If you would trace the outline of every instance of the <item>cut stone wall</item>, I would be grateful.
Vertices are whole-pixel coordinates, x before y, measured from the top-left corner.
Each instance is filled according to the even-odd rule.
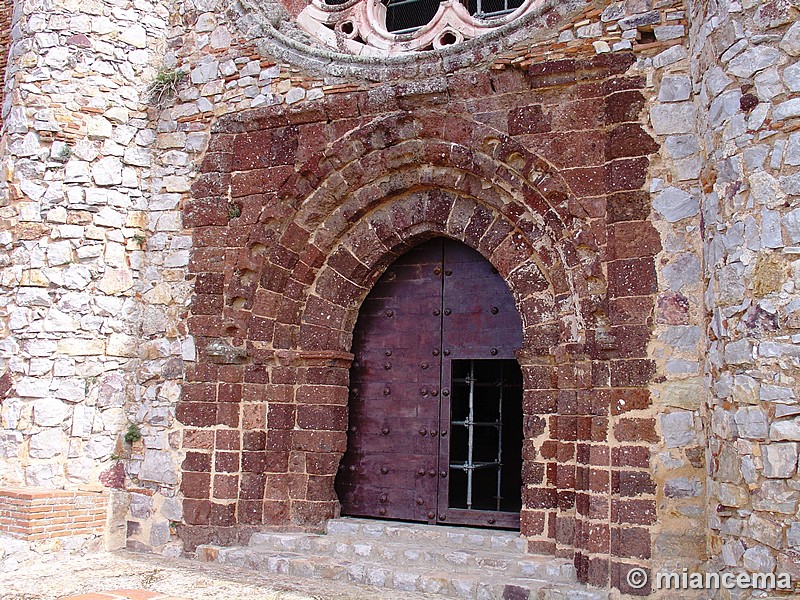
[[[644,354],[654,312],[625,299],[632,257],[661,252],[657,235],[641,248],[632,235],[649,220],[646,193],[622,193],[649,187],[646,155],[658,149],[636,123],[645,113],[650,88],[648,55],[665,64],[678,53],[685,24],[679,5],[648,12],[589,9],[553,39],[510,50],[482,68],[444,80],[386,85],[339,79],[258,55],[257,40],[248,40],[211,5],[185,5],[172,28],[154,26],[151,38],[108,7],[95,7],[110,19],[88,29],[80,17],[42,19],[35,12],[21,15],[18,45],[12,49],[20,64],[37,65],[33,72],[11,68],[8,86],[18,100],[9,108],[6,133],[15,170],[8,189],[9,249],[13,248],[5,280],[9,298],[7,350],[10,385],[4,407],[8,482],[59,486],[101,475],[108,485],[126,489],[130,502],[127,531],[129,548],[179,552],[170,524],[184,520],[198,526],[193,498],[205,492],[196,479],[181,479],[180,460],[187,473],[201,473],[210,450],[241,452],[225,432],[218,437],[173,420],[184,377],[194,385],[207,381],[237,400],[239,369],[183,365],[194,358],[194,340],[185,327],[190,292],[184,274],[206,263],[231,280],[238,253],[214,250],[222,241],[239,244],[229,233],[218,239],[221,226],[243,239],[256,227],[266,248],[288,221],[278,202],[264,229],[255,221],[253,189],[276,184],[282,170],[238,173],[225,202],[190,201],[191,191],[227,184],[216,176],[218,153],[205,155],[210,126],[220,116],[274,104],[286,107],[265,112],[292,120],[304,134],[297,160],[307,160],[319,143],[318,113],[334,121],[325,139],[333,142],[357,122],[419,103],[435,105],[447,93],[499,94],[496,106],[479,117],[486,131],[515,136],[550,161],[540,171],[561,173],[568,187],[592,201],[572,200],[565,213],[590,225],[585,236],[599,265],[609,263],[620,300],[559,323],[536,343],[544,344],[559,332],[590,344],[620,368],[597,367],[597,386],[610,377],[637,378],[626,383],[643,385],[652,373]],[[567,398],[549,422],[551,444],[530,449],[544,461],[564,461],[563,468],[541,480],[545,494],[525,518],[530,536],[540,535],[542,550],[572,552],[575,538],[583,549],[585,578],[592,560],[620,553],[639,561],[649,558],[656,497],[644,448],[657,440],[655,412],[644,394],[631,388],[629,405],[598,421],[614,454],[590,459],[569,432],[580,420]],[[32,91],[79,71],[95,50],[106,51],[124,86],[76,111],[67,101],[43,111],[33,104]],[[151,108],[141,101],[158,65],[187,72],[176,99]],[[238,471],[216,473],[218,509],[207,517],[221,537],[227,524],[248,521],[244,503],[239,517],[223,489]],[[204,319],[218,310],[216,279],[197,279],[190,326],[200,336]],[[584,119],[594,111],[601,117],[597,123],[587,123],[581,153],[572,155],[567,135],[550,141],[549,118],[566,133],[570,119]],[[588,266],[575,293],[589,296],[605,287],[606,271]],[[612,340],[616,333],[634,336],[623,343],[625,356],[614,356],[613,344],[585,339],[587,324]],[[204,334],[203,357],[239,361],[236,334],[229,347],[210,348]],[[589,401],[571,366],[562,366],[559,386]],[[585,512],[594,493],[614,498],[606,517]],[[266,405],[246,401],[242,408],[258,432]],[[613,71],[630,66],[629,49],[641,56],[630,77],[602,83]],[[646,258],[637,286],[655,290],[652,258]],[[190,30],[181,47],[169,42],[162,56],[144,54],[164,38],[176,40]],[[230,310],[244,308],[253,287],[226,298]],[[140,427],[142,439],[130,445],[120,441],[130,422]],[[119,77],[100,62],[87,78]],[[556,97],[565,89],[576,90],[571,101],[560,107]],[[190,514],[184,519],[178,486],[189,496]],[[409,62],[393,68],[412,77],[420,66]],[[248,382],[256,387],[267,374],[255,367]],[[243,325],[234,320],[216,337],[228,337]],[[575,497],[572,480],[576,476],[590,486]],[[188,229],[211,217],[217,229]],[[606,564],[597,572],[598,584],[612,577]],[[195,387],[184,390],[183,407],[191,406]],[[328,493],[324,515],[335,509],[335,498]],[[247,435],[245,452],[262,452]],[[104,40],[121,45],[122,54],[102,44]],[[642,530],[619,526],[633,518]],[[611,192],[610,209],[597,196]],[[643,371],[621,369],[640,361]],[[539,100],[522,99],[533,88]],[[584,546],[595,533],[600,545]],[[586,404],[579,418],[592,420]],[[335,344],[347,350],[347,335]],[[621,100],[606,106],[607,94]],[[280,510],[267,522],[281,522]],[[572,262],[583,250],[565,255]],[[50,43],[64,43],[68,53]],[[70,277],[80,271],[80,285]],[[391,139],[392,127],[381,127]]]
[[[206,251],[190,264],[198,279],[190,324],[202,358],[221,365],[191,373],[176,414],[194,440],[216,431],[216,443],[187,453],[183,476],[185,543],[241,534],[241,525],[320,526],[339,509],[332,483],[345,442],[348,352],[359,305],[373,282],[404,249],[437,234],[459,239],[481,251],[507,280],[522,315],[526,342],[519,355],[526,381],[527,430],[523,528],[531,549],[578,558],[582,576],[601,586],[610,582],[610,554],[627,556],[634,539],[649,559],[650,533],[645,526],[654,512],[628,500],[651,485],[649,475],[610,453],[609,442],[618,441],[631,454],[648,453],[636,431],[622,435],[616,427],[650,405],[646,384],[654,369],[645,356],[656,281],[652,254],[660,245],[632,244],[623,234],[625,226],[647,233],[644,216],[628,215],[607,226],[604,202],[623,203],[644,184],[653,141],[631,120],[643,102],[639,77],[618,77],[634,59],[624,55],[572,64],[578,84],[559,86],[560,95],[513,70],[466,86],[456,81],[442,94],[393,97],[372,114],[366,94],[317,102],[307,110],[259,109],[242,118],[221,120],[216,126],[209,153],[183,217]],[[629,515],[609,526],[612,496]],[[341,119],[348,119],[351,134],[336,138]],[[630,419],[643,429],[654,428],[653,419]],[[587,151],[576,159],[565,140]],[[615,135],[628,142],[608,152]]]
[[[698,178],[702,165],[701,142],[696,132],[698,111],[693,102],[693,91],[689,74],[689,47],[682,41],[638,62],[638,69],[647,74],[649,101],[643,112],[647,128],[659,145],[659,154],[652,162],[648,187],[652,209],[651,218],[661,243],[656,259],[658,282],[653,336],[648,351],[656,365],[656,373],[651,383],[656,431],[653,435],[648,467],[656,483],[653,493],[657,510],[651,578],[658,571],[676,572],[701,570],[707,556],[705,529],[707,517],[705,474],[705,450],[704,413],[706,390],[702,365],[705,340],[702,270],[702,236]],[[681,10],[679,23],[686,23],[687,15]],[[643,242],[637,230],[636,243]]]
[[[659,98],[652,72],[686,67],[688,54],[678,37],[635,45],[636,26],[617,24],[626,15],[595,12],[591,17],[604,25],[591,34],[577,27],[550,48],[545,42],[501,55],[486,74],[478,70],[452,78],[390,85],[345,84],[320,86],[321,100],[306,95],[316,84],[295,75],[286,97],[289,108],[264,108],[220,121],[184,211],[184,225],[195,225],[191,269],[198,273],[189,325],[206,364],[190,369],[178,415],[184,425],[184,526],[180,534],[190,549],[200,541],[236,542],[261,523],[314,527],[337,510],[331,482],[344,435],[327,429],[333,421],[318,411],[338,409],[342,401],[313,408],[315,376],[342,385],[345,356],[307,356],[304,352],[349,350],[348,331],[319,327],[326,320],[292,324],[307,300],[284,297],[287,289],[333,285],[344,295],[341,271],[314,275],[327,253],[310,246],[318,257],[299,258],[308,227],[292,207],[331,176],[339,195],[358,172],[333,176],[331,165],[350,156],[353,146],[372,148],[375,143],[339,133],[370,123],[369,132],[391,145],[391,158],[382,169],[403,185],[414,186],[396,172],[408,160],[442,170],[442,185],[447,186],[446,165],[433,160],[435,151],[402,143],[404,127],[423,135],[444,119],[437,104],[456,114],[474,96],[480,125],[453,122],[454,141],[468,149],[482,147],[476,136],[485,129],[501,140],[509,134],[541,154],[579,197],[614,196],[567,209],[593,222],[585,240],[599,239],[601,260],[613,261],[608,271],[624,286],[632,283],[620,267],[634,265],[633,257],[658,254],[671,286],[652,312],[622,289],[607,321],[590,325],[609,337],[606,349],[594,339],[588,353],[606,352],[616,365],[632,365],[648,346],[648,330],[657,327],[653,367],[624,373],[630,386],[608,424],[599,416],[595,433],[608,447],[607,458],[578,455],[594,446],[570,440],[570,427],[592,417],[581,384],[602,386],[603,376],[584,382],[564,363],[559,385],[582,398],[572,410],[565,394],[548,426],[550,433],[531,445],[531,456],[563,465],[538,484],[531,478],[525,525],[533,550],[579,554],[582,576],[598,584],[620,585],[626,566],[643,563],[659,566],[680,556],[696,566],[705,558],[705,538],[700,535],[684,544],[687,517],[701,530],[705,521],[698,369],[703,288],[690,277],[699,246],[698,203],[669,177],[651,177],[669,169],[673,156],[664,153],[648,170],[648,162],[630,158],[659,150],[636,123],[648,118],[652,106],[673,103],[685,110],[685,77],[674,76],[672,93]],[[592,82],[619,63],[606,49],[624,52],[629,45],[643,54],[630,71],[632,87],[590,93]],[[655,23],[685,31],[681,7],[671,6],[642,18],[646,29]],[[378,126],[378,116],[416,109],[433,111],[419,125],[401,122]],[[549,120],[554,114],[561,124],[574,120],[599,135],[554,136]],[[637,235],[649,230],[650,210],[647,190],[652,187],[661,197],[652,237],[644,245]],[[402,206],[404,193],[384,187],[355,195],[364,203],[391,196]],[[585,267],[597,280],[584,286],[588,293],[605,289],[606,268],[594,269]],[[699,158],[699,149],[681,154],[684,181]],[[634,390],[652,376],[657,404]],[[337,315],[345,305],[321,298],[323,314]],[[324,202],[326,212],[342,201],[336,196],[302,203]],[[184,121],[194,123],[209,119],[198,108]],[[207,74],[196,72],[199,85],[221,64],[216,57]],[[644,274],[637,284],[656,291],[655,270],[651,284]],[[618,92],[620,104],[592,101]],[[613,341],[614,334],[626,335],[621,356]],[[373,210],[355,205],[341,213],[357,215]],[[321,224],[324,241],[342,235]],[[575,154],[563,140],[586,141]],[[549,410],[545,403],[531,405],[537,417]],[[380,161],[361,177],[380,176]],[[450,230],[433,220],[427,233]],[[584,325],[561,321],[559,332]],[[354,321],[356,302],[349,308],[345,323]],[[693,119],[684,119],[679,126],[693,132]],[[579,120],[598,114],[596,127]],[[319,471],[322,449],[332,453]],[[651,447],[658,467],[652,480]],[[361,257],[356,264],[372,265],[374,258]],[[571,60],[586,55],[599,57],[587,62]],[[263,86],[253,103],[264,104]],[[602,307],[588,318],[603,320]],[[575,476],[588,487],[573,489]],[[300,354],[278,352],[300,346]],[[373,276],[386,266],[379,258]],[[641,194],[613,193],[644,188]],[[231,80],[225,87],[241,95]],[[281,251],[278,238],[289,235]],[[430,174],[424,185],[436,185]],[[310,207],[309,217],[322,218]],[[309,468],[308,453],[317,457]]]

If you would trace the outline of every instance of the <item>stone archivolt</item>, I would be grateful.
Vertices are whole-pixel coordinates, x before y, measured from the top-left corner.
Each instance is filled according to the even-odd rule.
[[[403,252],[428,237],[439,234],[455,237],[483,252],[504,276],[525,288],[533,270],[545,269],[555,280],[555,293],[587,297],[586,273],[601,273],[599,265],[577,264],[577,243],[571,233],[583,229],[566,207],[573,192],[551,165],[527,151],[521,144],[493,129],[433,111],[410,119],[404,114],[382,117],[342,139],[324,154],[314,155],[279,187],[277,195],[295,206],[297,211],[270,255],[262,256],[243,250],[236,266],[237,272],[260,273],[254,280],[275,282],[274,293],[287,294],[280,271],[285,271],[284,256],[295,255],[302,265],[315,265],[314,255],[338,256],[345,245],[361,250],[353,251],[369,278],[342,306],[352,312],[345,321],[352,327],[364,296],[386,267]],[[254,303],[258,287],[233,280],[225,304],[249,309]],[[388,245],[389,251],[379,255],[361,255],[369,237],[373,246],[379,241],[373,235],[383,221],[398,231],[398,240],[380,240],[379,249]],[[233,172],[231,182],[233,200],[253,198],[249,183],[253,171]],[[565,325],[572,341],[586,339],[579,302]],[[241,156],[248,154],[248,145],[259,151],[264,132],[237,134],[235,143]],[[480,246],[481,238],[492,224],[508,234],[494,240],[499,244],[508,236],[508,244],[494,257],[495,246]],[[292,343],[314,350],[330,348],[318,338],[321,332],[301,331]],[[335,326],[322,337],[339,340],[330,349],[349,350],[349,329],[345,324],[340,331]],[[446,123],[449,131],[470,132],[463,145],[436,132],[436,123]],[[455,226],[446,219],[455,204],[465,216],[465,222]],[[513,255],[535,258],[542,266],[509,263]],[[591,233],[579,233],[579,244],[599,249]],[[257,248],[263,240],[261,228],[255,228],[247,245]],[[195,188],[195,202],[204,204],[202,184]],[[307,304],[309,296],[287,298],[283,300]],[[297,280],[288,289],[311,290]],[[350,282],[360,279],[350,271],[341,274]],[[522,306],[528,295],[521,291],[516,300]],[[323,266],[315,280],[327,280]],[[285,322],[285,326],[309,326],[298,322]],[[400,214],[406,214],[408,223],[398,223]],[[477,222],[485,220],[484,228],[477,233]],[[313,190],[305,199],[303,190]],[[280,314],[296,313],[279,309]],[[336,323],[327,320],[328,329]],[[407,212],[400,208],[410,204]]]

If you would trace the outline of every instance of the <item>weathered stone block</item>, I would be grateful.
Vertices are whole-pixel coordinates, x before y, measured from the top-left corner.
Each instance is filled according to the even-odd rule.
[[[656,291],[657,285],[653,259],[649,257],[611,261],[608,265],[609,289],[612,295],[616,297],[649,295]]]
[[[776,120],[784,120],[800,116],[800,98],[795,98],[783,102],[776,105],[773,110],[773,118]]]
[[[763,482],[758,489],[754,490],[751,497],[753,509],[760,511],[792,515],[796,512],[800,498],[800,492],[790,489],[785,480],[769,480]]]
[[[764,476],[772,478],[786,478],[794,476],[797,472],[798,468],[798,452],[797,443],[773,443],[762,446],[764,466]]]
[[[704,402],[703,385],[700,381],[684,381],[680,382],[670,382],[663,387],[661,394],[661,400],[664,405],[680,408],[687,410],[698,410]]]
[[[771,441],[782,441],[786,440],[795,441],[800,441],[800,418],[794,418],[796,419],[782,420],[771,423],[769,435]]]
[[[41,459],[54,457],[62,454],[65,449],[65,438],[61,430],[57,428],[47,428],[36,434],[31,437],[28,450],[29,455],[33,458],[37,458]]]
[[[785,33],[779,45],[782,50],[791,56],[800,56],[800,23],[795,22]]]
[[[145,456],[139,472],[139,478],[143,480],[167,484],[176,484],[178,479],[172,455],[169,451],[149,450],[145,452]]]
[[[800,547],[800,523],[792,523],[786,533],[787,544],[792,548],[796,548]]]
[[[549,115],[545,115],[543,111],[542,106],[537,104],[525,107],[517,108],[509,111],[508,120],[507,124],[509,135],[515,135],[547,132],[551,130],[551,120]]]
[[[682,76],[664,76],[662,79],[658,97],[659,101],[664,102],[681,102],[689,99],[692,91],[691,83],[688,77]]]
[[[132,493],[130,496],[130,508],[131,516],[138,519],[147,519],[151,516],[153,509],[153,499],[150,495],[139,493]]]
[[[783,527],[774,521],[752,513],[748,521],[748,526],[750,537],[760,542],[777,549],[783,547]]]
[[[750,78],[757,72],[777,63],[781,53],[778,49],[763,45],[753,47],[741,53],[730,61],[727,68],[728,72],[740,78]]]
[[[658,135],[675,134],[687,134],[694,131],[697,114],[697,110],[694,104],[690,102],[679,102],[675,103],[661,104],[653,106],[650,110],[650,118],[653,129]]]
[[[698,200],[690,194],[676,187],[669,187],[662,191],[656,198],[653,203],[653,208],[669,222],[676,222],[697,215],[700,208]]]
[[[755,439],[766,439],[768,434],[768,423],[765,411],[757,407],[745,407],[737,410],[734,417],[739,435],[746,438]]]
[[[681,411],[660,415],[659,418],[663,436],[666,446],[670,448],[685,446],[695,443],[697,438],[697,431],[695,426],[693,413],[688,411]]]
[[[701,480],[694,478],[690,479],[685,477],[681,477],[671,479],[665,482],[664,487],[664,495],[671,498],[683,498],[696,497],[701,495],[703,491],[703,486]]]
[[[743,556],[743,560],[745,568],[752,572],[765,573],[770,573],[774,572],[777,563],[771,552],[767,547],[761,545],[757,545],[746,550]]]
[[[752,346],[748,339],[742,339],[737,341],[726,344],[724,354],[726,362],[733,364],[743,364],[752,362]]]
[[[717,490],[717,498],[722,506],[740,508],[746,506],[750,497],[746,490],[739,486],[727,483],[721,483]]]

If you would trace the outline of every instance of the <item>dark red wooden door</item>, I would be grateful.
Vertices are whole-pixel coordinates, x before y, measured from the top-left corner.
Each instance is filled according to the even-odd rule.
[[[379,280],[362,305],[353,340],[354,363],[351,372],[347,452],[342,461],[336,483],[343,514],[419,521],[476,522],[470,510],[450,510],[448,502],[450,404],[451,361],[455,359],[490,359],[513,358],[513,350],[521,346],[521,324],[512,297],[501,277],[479,253],[457,242],[440,238],[424,243],[398,259]],[[507,526],[515,524],[501,519],[496,524]]]

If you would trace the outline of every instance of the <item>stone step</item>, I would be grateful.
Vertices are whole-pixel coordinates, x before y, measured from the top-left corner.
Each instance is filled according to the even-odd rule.
[[[459,545],[437,545],[424,541],[409,541],[402,537],[372,538],[365,539],[361,536],[351,536],[344,533],[317,535],[267,532],[253,534],[249,546],[255,550],[266,552],[287,552],[308,555],[331,556],[350,561],[367,561],[380,564],[387,563],[397,566],[438,567],[451,569],[474,568],[513,577],[527,577],[566,583],[575,582],[575,570],[571,563],[553,558],[528,555],[519,550],[516,544],[510,545],[510,550],[497,549],[491,546],[481,547],[463,547]]]
[[[222,548],[214,546],[201,546],[196,550],[199,559],[276,574],[318,578],[405,592],[431,594],[441,597],[490,600],[498,599],[575,600],[608,600],[608,592],[590,589],[578,583],[573,565],[564,559],[526,554],[524,541],[518,532],[349,518],[329,520],[325,534],[265,532],[253,533],[247,547]]]
[[[400,541],[430,544],[452,548],[462,548],[474,550],[478,548],[525,553],[525,540],[521,538],[518,531],[510,531],[423,524],[342,517],[328,521],[326,531],[329,536],[336,537],[346,536],[350,538],[355,537],[366,540]]]
[[[576,583],[559,583],[535,578],[515,577],[478,568],[434,569],[364,561],[352,561],[332,556],[308,555],[249,546],[245,547],[219,548],[212,546],[200,546],[197,550],[200,558],[224,564],[282,575],[319,578],[406,592],[418,592],[446,597],[478,600],[523,599],[552,600],[608,600],[608,593],[600,590],[590,590]]]

